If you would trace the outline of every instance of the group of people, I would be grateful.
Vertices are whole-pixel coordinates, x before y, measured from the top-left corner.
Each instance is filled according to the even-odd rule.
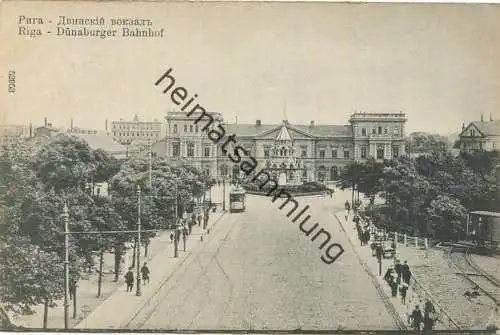
[[[181,228],[177,229],[171,232],[170,237],[172,242],[175,240],[180,241],[181,234],[184,240],[190,235],[194,226],[198,225],[200,228],[203,221],[203,229],[207,229],[206,228],[208,224],[209,214],[209,206],[207,206],[202,217],[201,212],[202,210],[195,211],[189,216],[185,218],[179,218],[176,226]],[[130,267],[128,271],[125,275],[125,281],[127,285],[127,292],[132,292],[134,285],[134,274],[133,267]],[[141,269],[141,273],[143,282],[149,284],[150,271],[148,267],[146,261]]]
[[[402,265],[399,260],[396,260],[394,267],[389,267],[385,274],[384,279],[388,284],[391,288],[392,297],[397,297],[398,289],[399,287],[400,298],[401,296],[401,301],[404,305],[406,302],[406,295],[410,282],[411,276],[411,272],[406,260]]]
[[[424,314],[422,312],[419,305],[416,305],[412,312],[409,316],[409,322],[411,326],[414,330],[420,331],[423,323],[423,329],[424,333],[427,332],[432,331],[435,323],[438,318],[438,316],[435,308],[431,301],[428,298],[424,306]]]
[[[401,263],[396,257],[394,266],[389,267],[384,276],[384,279],[390,287],[392,297],[396,298],[399,292],[402,304],[406,304],[406,298],[412,274],[407,261]],[[424,333],[432,330],[438,317],[434,306],[428,298],[422,312],[419,305],[416,305],[415,308],[409,316],[408,322],[413,329],[419,331],[423,328]],[[362,246],[368,244],[373,234],[377,235],[375,239],[377,241],[379,237],[377,231],[370,232],[370,224],[363,225],[360,218],[354,209],[359,208],[359,204],[355,203],[351,206],[348,200],[345,203],[345,218],[347,222],[351,210],[355,211],[353,221],[358,234],[358,238]],[[384,249],[380,243],[375,243],[371,246],[375,248],[374,256],[377,256],[381,260]],[[393,242],[390,247],[395,250],[395,243]],[[384,240],[386,239],[385,232],[383,234]]]
[[[178,242],[180,239],[180,234],[182,234],[183,238],[187,238],[187,236],[191,234],[193,228],[196,224],[200,228],[203,222],[203,229],[207,229],[210,213],[210,206],[206,206],[205,210],[203,215],[201,214],[203,210],[201,209],[196,210],[190,215],[185,218],[179,218],[177,223],[176,228],[180,227],[180,231],[176,229],[170,233],[170,238],[173,243],[176,238]]]
[[[361,223],[360,217],[356,215],[353,219],[355,223],[359,240],[362,246],[367,245],[370,240],[371,236],[370,231],[368,226],[362,226]]]
[[[348,218],[350,214],[351,208],[354,216],[353,221],[356,226],[358,237],[359,240],[362,246],[367,245],[370,240],[370,234],[369,225],[363,226],[362,226],[360,217],[359,216],[356,211],[359,206],[360,205],[356,202],[351,206],[350,202],[347,200],[345,203],[345,220],[347,221]]]
[[[134,278],[133,267],[129,267],[128,271],[125,275],[125,281],[127,285],[127,292],[131,292],[133,291],[134,283]],[[141,273],[143,282],[149,284],[150,273],[149,266],[148,268],[146,261],[141,268]]]

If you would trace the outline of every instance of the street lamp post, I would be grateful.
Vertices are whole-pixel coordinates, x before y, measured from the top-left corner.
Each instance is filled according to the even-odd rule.
[[[136,273],[137,279],[136,296],[140,296],[142,295],[141,290],[141,286],[140,265],[140,252],[141,230],[141,189],[139,185],[137,186],[138,204],[138,214],[137,229],[138,227],[137,234],[137,244],[136,257],[137,255],[136,264]]]
[[[178,228],[178,184],[176,179],[175,181],[175,217],[174,236],[174,257],[177,258],[178,256],[178,243],[179,241],[177,232]]]
[[[67,204],[64,204],[63,210],[64,232],[64,273],[65,271],[64,278],[64,325],[65,329],[69,329],[69,221],[69,217]]]
[[[226,182],[225,179],[225,175],[223,178],[223,211],[227,210],[226,209],[226,203],[225,198],[226,200],[225,190],[225,186]]]
[[[148,155],[149,167],[149,187],[150,197],[152,194],[152,148],[151,139],[148,139],[149,149]]]
[[[178,214],[178,184],[176,179],[175,181],[175,221],[177,224]]]

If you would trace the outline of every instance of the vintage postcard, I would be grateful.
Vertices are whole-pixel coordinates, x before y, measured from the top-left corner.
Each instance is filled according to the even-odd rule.
[[[492,4],[452,4],[248,2],[161,2],[5,1],[0,4],[0,59],[2,86],[0,93],[0,327],[5,330],[124,331],[307,333],[378,332],[493,331],[500,328],[500,60],[500,6]]]

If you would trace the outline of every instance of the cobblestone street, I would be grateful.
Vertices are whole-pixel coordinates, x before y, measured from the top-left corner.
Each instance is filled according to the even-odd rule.
[[[329,230],[334,241],[342,245],[346,252],[332,264],[328,265],[320,260],[322,252],[317,241],[313,242],[299,230],[298,223],[292,223],[286,216],[286,209],[280,212],[278,200],[274,205],[268,197],[247,196],[247,211],[239,214],[228,214],[219,224],[210,239],[185,262],[159,291],[154,303],[148,305],[128,324],[127,328],[164,329],[317,329],[398,329],[377,293],[369,277],[361,265],[334,215],[342,206],[346,197],[334,194],[333,198],[311,197],[297,199],[301,205],[311,204],[314,209],[310,211],[313,220]]]

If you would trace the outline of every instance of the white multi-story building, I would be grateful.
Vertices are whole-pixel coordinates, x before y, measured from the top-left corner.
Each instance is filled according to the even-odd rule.
[[[0,125],[0,151],[4,147],[15,143],[16,141],[21,140],[32,135],[33,130],[30,125]]]
[[[359,161],[373,157],[378,160],[389,159],[405,154],[404,136],[406,119],[404,113],[364,113],[358,112],[351,115],[348,125],[316,125],[313,121],[308,125],[293,124],[285,120],[280,124],[264,124],[258,119],[255,124],[228,124],[223,122],[222,114],[210,112],[213,122],[210,128],[220,123],[227,135],[236,134],[235,142],[249,152],[258,161],[259,169],[265,168],[272,172],[275,177],[285,174],[288,182],[319,181],[337,180],[341,168],[353,161]],[[204,118],[196,124],[194,115],[189,116],[183,112],[167,112],[167,137],[153,144],[152,150],[157,154],[173,158],[185,159],[215,177],[233,177],[241,173],[239,165],[235,164],[222,152],[221,147],[225,140],[216,146],[203,130],[208,120]],[[234,149],[228,147],[230,153]]]
[[[136,114],[131,122],[122,119],[118,121],[112,121],[111,128],[109,131],[114,140],[123,145],[128,145],[134,142],[142,142],[147,143],[149,140],[153,143],[161,139],[162,135],[162,123],[156,120],[150,122],[148,121],[140,121],[138,116]]]

